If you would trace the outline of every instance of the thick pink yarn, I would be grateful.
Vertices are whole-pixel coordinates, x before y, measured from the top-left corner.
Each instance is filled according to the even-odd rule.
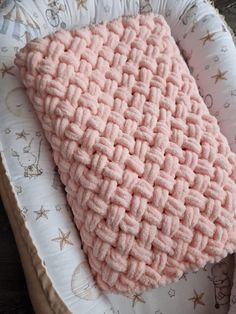
[[[72,31],[60,31],[45,38],[32,41],[17,54],[16,63],[20,70],[21,76],[53,150],[53,155],[67,192],[68,201],[72,208],[74,216],[90,266],[99,286],[104,290],[125,293],[138,292],[177,280],[187,268],[197,269],[209,262],[218,261],[236,249],[235,197],[236,193],[236,160],[218,126],[215,118],[210,115],[198,92],[197,87],[170,34],[169,28],[162,17],[153,15],[119,18],[115,21]]]

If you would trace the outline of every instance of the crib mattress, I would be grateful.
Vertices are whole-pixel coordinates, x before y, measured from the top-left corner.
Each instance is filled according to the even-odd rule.
[[[232,149],[236,151],[235,136],[232,132],[235,122],[233,118],[236,113],[236,108],[233,104],[236,93],[232,83],[236,75],[236,70],[232,71],[231,62],[236,59],[236,50],[226,25],[211,6],[205,1],[174,0],[160,1],[147,1],[127,0],[118,1],[104,0],[98,3],[94,0],[23,1],[3,0],[0,5],[0,151],[1,155],[0,172],[0,191],[14,233],[24,269],[32,302],[36,313],[117,313],[177,314],[184,313],[228,313],[231,304],[231,312],[234,306],[231,292],[234,264],[234,257],[230,256],[220,263],[213,265],[208,264],[205,268],[197,272],[188,272],[176,283],[141,294],[135,294],[128,297],[112,294],[102,294],[93,279],[81,247],[80,239],[57,172],[51,156],[51,151],[36,117],[28,100],[13,63],[15,52],[33,37],[43,36],[60,28],[80,26],[115,18],[121,15],[127,15],[154,11],[162,14],[166,17],[175,38],[196,79],[201,93],[210,110],[218,119],[222,131],[227,137]]]

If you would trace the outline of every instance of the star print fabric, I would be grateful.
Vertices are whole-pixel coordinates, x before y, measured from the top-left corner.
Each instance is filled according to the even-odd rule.
[[[55,289],[72,314],[86,314],[89,310],[98,314],[120,314],[127,313],[146,314],[194,313],[203,314],[210,313],[227,314],[230,302],[234,256],[230,256],[220,263],[208,265],[198,272],[185,272],[179,281],[164,288],[158,288],[143,294],[138,293],[127,297],[110,294],[103,295],[93,281],[82,251],[78,233],[71,219],[70,210],[65,198],[58,175],[51,157],[51,151],[45,139],[41,128],[16,74],[13,62],[16,51],[38,35],[42,37],[64,27],[82,26],[116,18],[121,15],[133,15],[139,12],[148,13],[152,11],[162,14],[167,20],[173,35],[187,61],[210,111],[220,122],[220,128],[230,141],[231,148],[235,149],[236,138],[235,133],[235,95],[235,49],[229,31],[223,32],[222,21],[207,1],[197,0],[140,0],[103,1],[91,0],[84,1],[84,6],[75,0],[67,1],[27,0],[15,1],[3,0],[0,6],[0,151],[20,207],[15,213],[17,220],[23,219],[20,224],[22,229],[26,229],[35,246],[33,252],[39,255],[44,267],[39,275],[46,272],[50,278],[50,287],[43,285],[47,299],[55,304],[59,304],[55,297]],[[236,298],[236,283],[231,296],[231,314],[235,314]],[[217,85],[211,76],[218,74],[218,68],[222,73],[229,71],[225,74],[226,80],[218,80]],[[199,39],[205,37],[208,31],[214,34],[213,41],[208,41],[202,46],[203,40]],[[16,23],[14,13],[18,7],[21,13]],[[201,297],[202,304],[194,302],[197,296]],[[55,312],[68,313],[55,306]],[[55,7],[57,2],[59,8]]]

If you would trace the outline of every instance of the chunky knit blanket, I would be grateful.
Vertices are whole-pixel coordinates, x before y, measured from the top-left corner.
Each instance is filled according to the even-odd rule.
[[[225,137],[221,134],[215,118],[211,116],[199,93],[195,82],[182,58],[165,21],[161,16],[150,15],[121,18],[112,22],[70,31],[60,31],[45,38],[32,41],[17,54],[16,61],[21,77],[51,145],[55,162],[58,166],[62,182],[66,187],[67,197],[73,213],[92,272],[102,290],[123,293],[138,292],[175,281],[189,268],[196,269],[210,262],[218,261],[236,249],[235,197],[236,193],[236,156],[231,152]]]

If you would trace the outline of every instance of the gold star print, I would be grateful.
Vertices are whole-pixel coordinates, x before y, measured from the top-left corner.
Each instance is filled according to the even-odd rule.
[[[14,67],[15,66],[6,66],[6,64],[4,63],[2,63],[2,67],[0,69],[1,75],[2,73],[2,78],[4,78],[5,74],[13,75],[14,77],[14,73],[11,72]]]
[[[17,140],[22,138],[26,140],[27,140],[27,135],[29,135],[29,133],[25,132],[24,128],[22,131],[17,133],[16,131],[15,135],[18,136],[16,138]]]
[[[198,304],[200,305],[204,305],[203,306],[206,304],[202,301],[202,299],[204,295],[204,293],[198,294],[194,289],[194,295],[193,297],[188,299],[188,300],[193,302],[194,304],[194,311],[196,307]]]
[[[141,303],[145,303],[145,300],[143,298],[141,293],[137,294],[139,293],[136,293],[131,296],[132,302],[132,307],[134,307],[136,303],[141,302]]]
[[[213,42],[214,41],[213,37],[215,34],[216,33],[211,33],[208,31],[207,30],[207,34],[201,38],[199,39],[203,41],[203,47],[205,45],[207,41]]]
[[[215,79],[215,84],[220,80],[227,80],[225,76],[225,74],[229,71],[220,72],[222,71],[218,69],[218,73],[215,75],[214,75],[210,77]]]
[[[77,3],[77,7],[78,9],[83,8],[87,10],[87,8],[86,4],[87,0],[76,0]]]
[[[70,245],[74,245],[73,244],[69,239],[71,231],[70,233],[70,231],[66,233],[64,233],[59,227],[58,231],[59,229],[59,236],[51,240],[51,241],[55,241],[60,243],[60,250],[64,250],[63,249],[66,244]]]
[[[37,220],[42,217],[43,218],[49,219],[48,218],[47,213],[51,210],[47,210],[42,207],[44,206],[41,206],[40,210],[36,211],[33,212],[37,215],[36,220]]]

